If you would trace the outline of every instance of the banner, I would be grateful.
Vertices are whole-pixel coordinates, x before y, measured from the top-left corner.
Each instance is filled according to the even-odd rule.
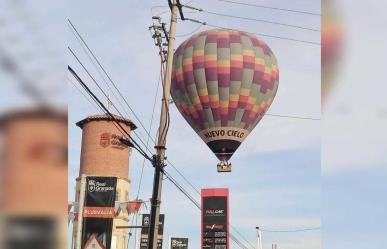
[[[188,249],[188,238],[176,238],[172,237],[170,243],[171,243],[170,245],[170,249]]]
[[[229,227],[228,198],[229,194],[228,189],[202,189],[202,216],[201,220],[202,228],[201,226],[202,238],[202,249],[229,249]]]
[[[85,248],[93,238],[101,244],[105,249],[110,249],[113,225],[113,219],[115,216],[115,209],[114,211],[116,193],[117,179],[116,177],[94,177],[90,176],[86,178],[86,187],[85,200],[83,212],[82,244],[82,248]]]
[[[143,228],[141,229],[140,248],[141,249],[148,249],[149,233],[150,218],[150,214],[143,214],[142,217],[142,224]],[[160,214],[159,219],[158,237],[157,242],[157,247],[158,249],[162,249],[163,238],[164,220],[164,214]]]

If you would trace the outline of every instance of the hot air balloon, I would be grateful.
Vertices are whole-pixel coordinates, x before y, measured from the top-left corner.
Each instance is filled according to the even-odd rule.
[[[337,77],[339,73],[340,69],[340,63],[342,60],[343,48],[345,37],[343,25],[339,11],[336,5],[334,5],[335,2],[331,0],[323,0],[321,3],[322,19],[321,42],[321,95],[322,107],[324,107],[329,97],[335,88],[337,84]]]
[[[221,162],[218,166],[218,172],[223,166],[228,166],[231,171],[231,165],[228,161],[240,145],[262,118],[273,101],[278,88],[279,78],[279,72],[276,58],[268,45],[254,35],[246,32],[224,29],[213,29],[196,34],[185,41],[178,47],[174,54],[171,88],[171,95],[179,111],[188,123],[208,146]]]

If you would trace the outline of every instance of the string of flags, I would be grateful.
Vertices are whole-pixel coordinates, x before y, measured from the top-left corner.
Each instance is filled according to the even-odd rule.
[[[115,209],[115,215],[117,218],[120,214],[124,214],[125,212],[129,215],[138,213],[142,206],[144,206],[146,210],[148,209],[146,204],[147,203],[140,199],[136,199],[136,200],[124,202],[120,202],[116,201],[115,204],[114,211]],[[68,223],[76,221],[78,221],[79,208],[79,204],[76,202],[70,202],[72,203],[68,203],[68,207],[67,212],[68,210]]]
[[[115,212],[116,216],[119,216],[120,213],[126,211],[128,215],[136,213],[138,213],[142,205],[144,205],[146,208],[147,209],[145,202],[144,202],[141,200],[132,200],[134,201],[124,202],[115,202]]]

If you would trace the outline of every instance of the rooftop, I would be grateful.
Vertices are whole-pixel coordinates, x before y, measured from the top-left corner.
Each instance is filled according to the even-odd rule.
[[[130,130],[135,130],[137,127],[132,121],[128,119],[118,115],[112,114],[114,118],[107,114],[95,114],[97,115],[93,115],[89,116],[82,120],[76,123],[76,125],[82,129],[85,124],[94,121],[113,121],[115,120],[128,126],[132,129]]]

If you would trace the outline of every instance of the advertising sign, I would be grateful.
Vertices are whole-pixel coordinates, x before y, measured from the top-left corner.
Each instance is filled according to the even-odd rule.
[[[170,248],[173,249],[188,249],[188,238],[176,238],[172,237],[170,241],[171,245],[170,243]]]
[[[90,176],[86,178],[86,185],[85,202],[83,212],[82,246],[84,249],[87,243],[93,237],[107,249],[110,249],[113,225],[113,219],[115,215],[115,210],[114,210],[116,191],[117,181],[117,177],[96,177]]]
[[[142,224],[143,228],[141,229],[140,248],[141,249],[148,249],[149,232],[150,218],[150,214],[143,214],[142,217]],[[163,238],[164,218],[164,214],[160,214],[159,219],[158,237],[157,242],[157,247],[158,249],[162,249]]]
[[[229,193],[227,189],[202,189],[202,213],[201,220],[202,228],[201,226],[202,236],[202,249],[229,249],[229,227],[228,198]]]
[[[13,249],[27,249],[31,248],[48,249],[56,248],[57,246],[58,227],[57,220],[49,217],[41,216],[30,216],[16,215],[14,216],[4,217],[4,220],[0,219],[0,225],[3,225],[2,235],[0,235],[4,241],[0,241],[0,248]]]

